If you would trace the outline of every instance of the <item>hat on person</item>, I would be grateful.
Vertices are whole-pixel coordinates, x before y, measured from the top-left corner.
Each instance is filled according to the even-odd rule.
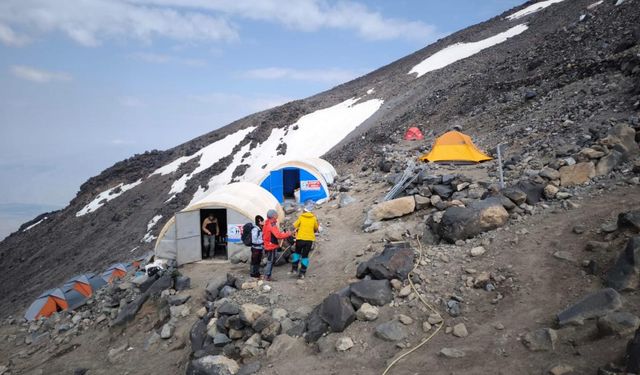
[[[276,218],[278,215],[276,210],[272,209],[269,209],[267,213],[267,218],[271,219],[272,218]]]
[[[303,212],[312,212],[313,208],[313,206],[311,205],[305,205],[303,208]]]

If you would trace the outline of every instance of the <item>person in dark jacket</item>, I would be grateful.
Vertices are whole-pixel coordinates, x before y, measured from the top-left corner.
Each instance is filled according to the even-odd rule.
[[[256,278],[261,278],[260,271],[260,265],[262,260],[263,248],[263,240],[262,229],[264,225],[264,218],[258,214],[255,218],[255,224],[252,229],[251,234],[252,241],[251,250],[250,276]]]
[[[219,234],[219,230],[218,221],[213,213],[209,213],[209,214],[204,220],[201,228],[204,234],[204,243],[202,255],[203,258],[213,257],[215,250],[216,238]]]
[[[266,281],[276,281],[272,279],[272,269],[276,259],[275,259],[277,251],[280,247],[278,240],[287,238],[291,236],[291,232],[280,232],[277,225],[277,213],[275,209],[270,209],[267,214],[267,220],[264,225],[263,230],[263,245],[266,257],[267,257],[267,263],[264,272]]]

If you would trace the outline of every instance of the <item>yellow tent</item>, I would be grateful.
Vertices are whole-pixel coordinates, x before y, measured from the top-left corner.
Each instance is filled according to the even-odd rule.
[[[449,131],[436,139],[434,146],[430,152],[420,157],[420,160],[432,162],[447,161],[470,162],[479,162],[493,159],[477,149],[469,136],[457,131]]]

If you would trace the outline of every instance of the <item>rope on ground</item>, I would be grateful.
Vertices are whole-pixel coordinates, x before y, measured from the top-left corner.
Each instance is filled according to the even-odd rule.
[[[414,285],[412,280],[412,276],[414,271],[418,266],[422,260],[423,254],[422,249],[422,245],[420,241],[420,236],[417,237],[419,256],[418,261],[414,263],[414,266],[408,276],[409,283],[411,287],[416,294],[424,305],[435,314],[436,314],[440,317],[441,321],[437,326],[437,329],[431,334],[420,342],[418,345],[402,354],[399,356],[388,365],[382,374],[382,375],[386,375],[393,366],[398,362],[421,347],[425,344],[441,330],[444,324],[444,320],[438,311],[427,302],[422,295],[417,290]]]

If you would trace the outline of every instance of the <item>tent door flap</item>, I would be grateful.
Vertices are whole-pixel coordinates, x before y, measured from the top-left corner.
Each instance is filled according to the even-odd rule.
[[[176,240],[177,254],[176,258],[178,265],[194,262],[202,260],[201,248],[200,223],[200,211],[188,211],[186,212],[180,212],[175,215],[176,223]]]
[[[284,191],[283,174],[283,170],[282,169],[278,170],[270,171],[270,190],[272,194],[280,203],[284,202]]]

